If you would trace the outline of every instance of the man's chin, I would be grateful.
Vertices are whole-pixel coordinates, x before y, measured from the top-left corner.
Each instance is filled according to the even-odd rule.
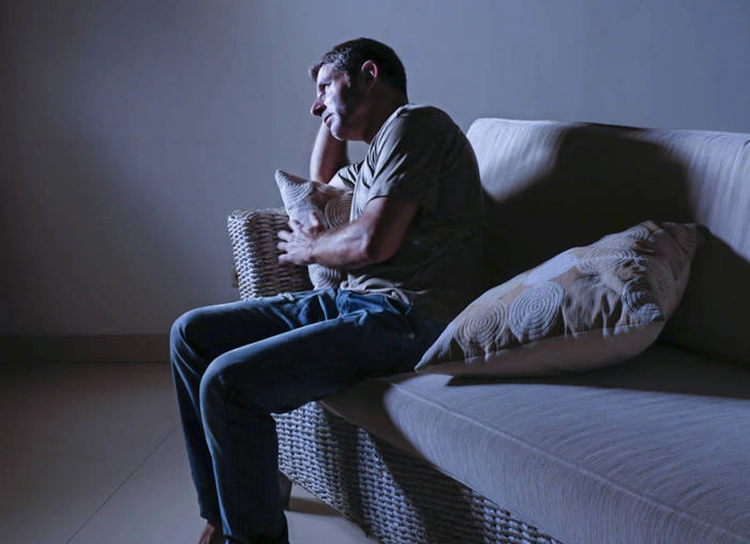
[[[340,141],[347,141],[347,138],[341,134],[338,130],[331,129],[331,135],[336,139]]]
[[[356,141],[363,140],[361,136],[351,131],[342,130],[341,126],[335,125],[329,128],[332,135],[336,140],[342,141]]]
[[[348,140],[346,132],[343,128],[340,123],[333,121],[328,127],[330,132],[336,140],[344,141]]]

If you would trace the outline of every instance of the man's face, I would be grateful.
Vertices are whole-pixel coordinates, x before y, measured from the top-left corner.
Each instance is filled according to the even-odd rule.
[[[317,94],[311,109],[312,114],[321,118],[331,132],[333,136],[340,140],[362,140],[365,127],[365,99],[364,94],[345,72],[334,69],[332,64],[324,64],[320,69],[317,76]]]

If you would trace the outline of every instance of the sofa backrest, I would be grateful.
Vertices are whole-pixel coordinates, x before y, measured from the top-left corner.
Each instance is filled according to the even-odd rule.
[[[750,134],[676,130],[658,130],[588,124],[496,119],[477,119],[467,133],[476,152],[485,193],[486,249],[489,284],[495,285],[571,247],[589,244],[606,234],[620,231],[646,219],[696,222],[706,226],[712,235],[699,249],[681,306],[665,328],[662,339],[689,349],[750,364],[750,178]]]

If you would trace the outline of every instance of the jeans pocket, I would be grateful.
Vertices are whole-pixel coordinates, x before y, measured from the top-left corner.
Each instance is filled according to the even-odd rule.
[[[405,316],[407,316],[412,312],[413,308],[410,304],[397,298],[391,296],[385,295],[377,295],[382,298],[382,302],[384,306],[389,307],[395,312]]]

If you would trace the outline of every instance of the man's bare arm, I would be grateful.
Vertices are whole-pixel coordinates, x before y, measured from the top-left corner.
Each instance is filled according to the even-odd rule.
[[[282,252],[279,258],[280,263],[303,265],[317,263],[334,268],[355,269],[366,265],[384,261],[395,255],[403,240],[408,227],[418,210],[418,206],[413,203],[388,197],[379,197],[370,201],[361,216],[354,221],[337,229],[323,232],[315,220],[310,227],[306,227],[295,221],[290,221],[290,231],[281,231],[278,236],[282,241],[277,245]]]
[[[328,183],[339,169],[349,164],[348,149],[347,142],[336,139],[330,132],[325,123],[321,123],[320,127],[315,140],[310,160],[310,179],[324,183]]]

